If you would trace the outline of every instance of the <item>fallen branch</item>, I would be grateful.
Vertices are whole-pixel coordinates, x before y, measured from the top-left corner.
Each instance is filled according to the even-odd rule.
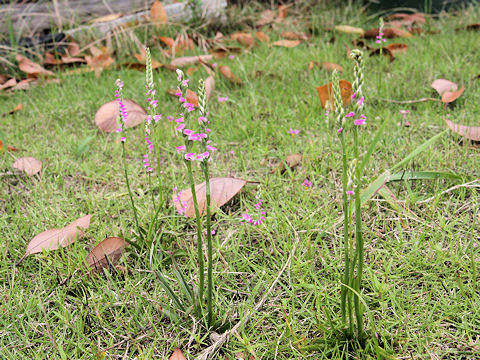
[[[197,355],[196,360],[207,360],[209,357],[214,355],[216,351],[218,351],[228,340],[229,335],[236,332],[240,326],[245,324],[249,320],[252,313],[258,311],[264,304],[267,298],[273,290],[274,288],[285,271],[291,264],[291,260],[296,251],[297,246],[300,241],[298,234],[288,219],[286,219],[295,234],[296,240],[285,264],[282,268],[277,276],[263,296],[260,300],[254,307],[253,310],[247,311],[242,318],[235,325],[232,329],[226,331],[222,334],[217,336],[215,342]]]

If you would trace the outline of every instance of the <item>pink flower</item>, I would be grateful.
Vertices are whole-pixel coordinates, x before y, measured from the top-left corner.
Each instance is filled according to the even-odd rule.
[[[179,102],[184,103],[186,102],[186,99],[182,97],[180,97],[179,100]]]
[[[188,87],[189,80],[187,79],[185,80],[183,80],[182,84],[184,87]]]
[[[231,59],[231,60],[235,58],[235,56],[233,55],[231,55],[227,58]]]
[[[213,63],[212,66],[212,68],[216,68],[217,67],[217,63]]]
[[[177,127],[176,128],[177,131],[181,131],[185,128],[185,124],[181,123],[183,124],[181,124]]]
[[[288,133],[292,135],[292,137],[299,133],[300,131],[299,129],[295,129],[289,128],[289,129]]]
[[[363,107],[364,101],[364,96],[363,96],[358,100],[357,104],[360,108]]]
[[[182,146],[177,146],[176,149],[177,153],[179,153],[186,150],[186,146],[184,145],[180,145]]]
[[[182,96],[182,92],[179,90],[178,89],[175,93],[175,96],[180,97]]]
[[[188,136],[193,134],[195,132],[192,130],[188,129],[184,129],[183,131],[183,135],[184,134]]]
[[[207,122],[207,121],[206,117],[201,116],[198,118],[198,122],[199,124],[203,122]]]
[[[345,192],[347,193],[345,194],[350,195],[354,195],[354,191],[350,190],[349,190]]]
[[[206,146],[207,150],[209,150],[213,152],[217,150],[218,149],[210,145],[208,145]]]
[[[347,117],[351,117],[355,116],[355,113],[354,112],[350,112],[346,115],[344,116]]]
[[[307,179],[305,179],[303,183],[304,186],[306,190],[311,187],[312,187],[313,183],[312,185],[312,181],[310,181]]]
[[[366,123],[366,117],[365,115],[361,115],[361,118],[357,119],[354,120],[354,124],[358,126],[359,125],[365,125]]]
[[[252,217],[252,216],[245,212],[242,216],[245,221],[253,225],[253,226],[257,226],[261,224],[265,219],[266,213],[262,207],[263,200],[259,199],[259,201],[255,206],[260,215],[255,221]]]
[[[228,97],[218,97],[218,102],[223,103],[227,101],[228,101]]]
[[[356,96],[356,92],[355,91],[351,97],[352,100],[354,100]]]
[[[184,117],[183,116],[176,119],[175,120],[176,123],[180,123],[184,122]]]
[[[185,159],[188,160],[195,160],[196,154],[194,153],[188,153],[186,154],[185,155]]]
[[[339,128],[337,131],[338,134],[342,133],[343,129],[344,128]]]
[[[159,115],[154,115],[154,117],[153,117],[155,122],[159,122],[157,121],[161,120],[162,116],[161,114],[157,114]]]
[[[167,118],[170,123],[174,118],[172,117],[174,116],[168,116]]]

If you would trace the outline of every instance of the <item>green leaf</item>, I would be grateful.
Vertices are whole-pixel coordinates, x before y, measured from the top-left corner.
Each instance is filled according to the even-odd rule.
[[[156,271],[157,277],[159,278],[161,287],[164,289],[167,294],[168,297],[175,303],[178,308],[185,312],[185,308],[182,304],[179,299],[173,291],[169,284],[167,280],[160,271]]]
[[[448,172],[434,171],[417,171],[411,172],[399,172],[394,174],[389,177],[389,182],[393,181],[412,180],[432,180],[441,179],[460,180],[462,177],[453,173]]]
[[[76,157],[79,158],[89,150],[91,142],[95,139],[95,136],[93,135],[82,140],[76,147],[74,152]]]
[[[381,127],[378,129],[376,134],[374,138],[370,144],[365,155],[363,157],[362,161],[359,166],[360,172],[362,174],[367,163],[374,151],[378,142],[381,138],[383,134],[385,128],[388,122],[389,121],[384,121]]]
[[[388,182],[391,175],[390,174],[390,170],[388,170],[382,174],[376,179],[365,189],[361,192],[360,197],[361,201],[361,205],[363,205],[373,197],[379,190],[382,186]]]

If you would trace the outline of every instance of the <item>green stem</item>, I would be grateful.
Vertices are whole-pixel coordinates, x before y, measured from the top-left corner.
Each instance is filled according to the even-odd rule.
[[[207,299],[208,319],[208,323],[211,327],[213,318],[212,300],[213,294],[213,281],[212,266],[213,268],[212,259],[213,256],[212,251],[212,245],[211,222],[211,197],[210,184],[208,162],[204,161],[202,164],[206,185],[206,220],[207,242],[207,255],[208,259],[207,268]]]
[[[122,153],[124,169],[125,178],[128,191],[131,202],[132,207],[137,228],[137,231],[139,235],[142,239],[143,241],[143,236],[141,232],[138,219],[137,212],[134,202],[133,195],[131,190],[129,181],[128,176],[126,158],[125,144],[126,143],[122,142]]]
[[[362,230],[361,207],[360,195],[361,183],[360,166],[359,168],[358,133],[357,125],[354,128],[354,155],[357,162],[355,169],[355,215],[356,223],[355,230],[356,248],[358,263],[356,282],[354,280],[354,288],[357,292],[359,294],[361,293],[361,285],[363,269],[364,255],[364,244]],[[358,294],[354,298],[354,302],[357,325],[357,333],[358,339],[361,339],[363,332],[363,312]]]
[[[199,285],[198,306],[197,311],[199,316],[201,316],[201,303],[203,302],[204,282],[204,262],[203,251],[202,234],[200,212],[199,212],[195,186],[192,169],[191,161],[186,160],[187,171],[189,179],[191,185],[192,199],[193,199],[195,212],[197,229],[197,254],[199,266]]]
[[[348,208],[349,208],[347,191],[348,175],[347,151],[346,149],[344,136],[343,131],[340,137],[342,148],[343,172],[343,200],[344,222],[344,242],[345,264],[344,284],[349,284],[350,260],[348,243],[349,245],[349,223]],[[346,302],[347,298],[348,288],[342,285],[341,292],[341,311],[343,323],[346,324],[347,320],[346,315]]]

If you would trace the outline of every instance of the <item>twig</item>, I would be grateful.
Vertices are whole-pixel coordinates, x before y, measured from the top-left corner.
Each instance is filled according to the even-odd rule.
[[[263,296],[258,303],[254,306],[253,311],[247,311],[242,318],[235,325],[232,329],[226,331],[222,334],[217,337],[214,343],[204,350],[197,355],[196,360],[206,360],[214,354],[222,345],[228,341],[228,338],[231,333],[235,333],[241,325],[246,323],[249,319],[253,312],[258,311],[264,304],[267,298],[273,290],[280,278],[288,267],[290,266],[291,260],[294,255],[296,251],[297,246],[300,241],[298,234],[288,219],[286,219],[295,234],[296,240],[285,264],[282,268],[277,276]]]
[[[390,99],[377,98],[377,100],[383,101],[400,104],[409,104],[423,102],[431,101],[435,101],[440,102],[441,100],[442,99],[432,98],[423,98],[415,100],[407,100],[401,101]]]

